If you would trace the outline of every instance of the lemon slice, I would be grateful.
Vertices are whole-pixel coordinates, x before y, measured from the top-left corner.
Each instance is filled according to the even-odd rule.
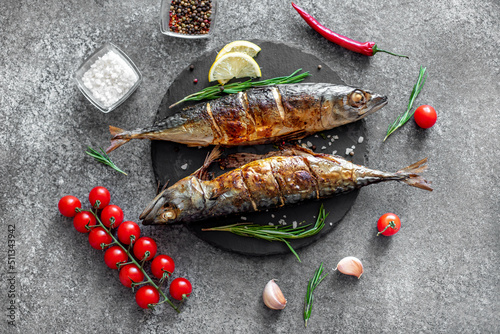
[[[257,45],[251,42],[242,40],[238,40],[230,43],[224,46],[219,52],[216,57],[216,60],[220,58],[224,55],[231,52],[241,52],[246,54],[252,57],[255,57],[261,50],[261,48]]]
[[[233,78],[239,78],[248,77],[253,78],[261,76],[261,71],[259,66],[255,60],[250,56],[241,52],[231,52],[222,56],[213,63],[209,71],[209,75],[208,76],[209,82],[217,81],[221,84],[224,84]]]

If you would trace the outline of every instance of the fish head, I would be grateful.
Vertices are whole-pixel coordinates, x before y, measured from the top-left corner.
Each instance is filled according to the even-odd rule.
[[[343,90],[336,93],[342,98],[332,99],[332,106],[331,110],[333,121],[337,126],[357,121],[379,110],[387,104],[387,98],[388,97],[357,88],[344,86],[339,89]]]
[[[203,206],[205,200],[203,191],[199,181],[195,176],[189,176],[180,180],[175,184],[159,193],[146,207],[139,217],[144,225],[161,225],[182,223],[194,219],[199,219],[202,214],[200,210]]]

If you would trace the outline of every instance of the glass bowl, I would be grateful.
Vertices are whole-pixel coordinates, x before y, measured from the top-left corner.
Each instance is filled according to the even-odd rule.
[[[203,21],[199,22],[205,24],[208,19],[210,23],[207,33],[203,34],[188,33],[184,33],[176,32],[170,29],[170,9],[174,1],[175,4],[175,0],[162,0],[161,4],[160,15],[160,29],[163,34],[170,36],[189,39],[198,39],[207,38],[213,35],[215,21],[217,13],[217,0],[193,0],[194,4],[205,3],[211,3],[212,7],[209,19],[202,18]],[[202,30],[207,28],[201,27]]]
[[[102,47],[98,48],[93,54],[86,59],[80,67],[76,70],[74,78],[79,89],[88,100],[96,107],[103,112],[107,113],[115,109],[121,104],[135,91],[142,81],[142,75],[137,67],[129,57],[120,49],[111,43],[105,43]],[[103,74],[107,76],[114,74],[107,71],[117,71],[121,70],[120,75],[122,79],[126,78],[130,81],[118,88],[119,83],[113,82],[112,88],[116,86],[116,89],[120,89],[121,94],[117,95],[115,90],[114,98],[107,101],[101,99],[97,96],[107,88],[108,93],[112,93],[109,86],[94,90],[88,87],[84,82],[88,80],[83,77],[92,73],[94,74],[93,80],[98,81]],[[100,72],[92,66],[98,61],[103,62],[102,58],[106,55],[106,57],[113,57],[113,64],[118,64],[120,68],[109,69],[109,67],[103,68],[104,64],[100,63],[98,67],[102,70]],[[132,84],[133,78],[136,81]]]

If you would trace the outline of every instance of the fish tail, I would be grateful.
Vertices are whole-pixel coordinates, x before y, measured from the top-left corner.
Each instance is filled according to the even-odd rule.
[[[395,173],[400,174],[407,176],[402,181],[411,186],[430,191],[432,191],[431,183],[423,178],[420,174],[426,170],[428,166],[427,165],[427,158],[425,158],[400,170]]]
[[[111,145],[106,149],[106,153],[108,153],[128,142],[132,138],[127,138],[125,137],[125,133],[126,131],[120,128],[113,126],[109,125],[109,130],[110,132],[113,137],[111,140]]]

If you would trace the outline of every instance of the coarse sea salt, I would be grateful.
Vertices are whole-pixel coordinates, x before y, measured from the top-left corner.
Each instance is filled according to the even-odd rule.
[[[121,57],[115,51],[109,51],[101,57],[99,57],[83,75],[82,80],[84,84],[90,91],[93,97],[106,108],[110,107],[118,101],[132,88],[139,78],[131,66]]]

